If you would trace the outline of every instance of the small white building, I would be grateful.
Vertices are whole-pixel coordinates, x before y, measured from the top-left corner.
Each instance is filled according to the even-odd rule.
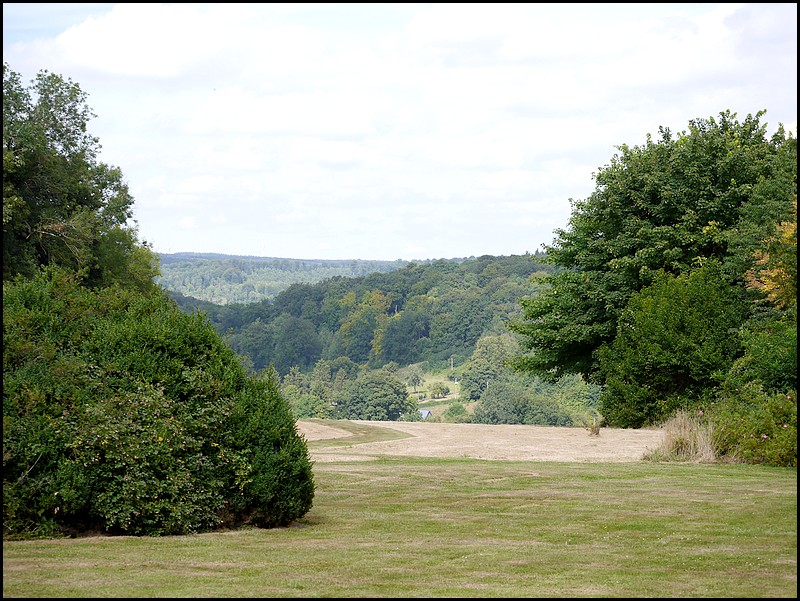
[[[424,420],[428,419],[431,415],[431,411],[426,409],[420,409],[419,412],[423,420]]]

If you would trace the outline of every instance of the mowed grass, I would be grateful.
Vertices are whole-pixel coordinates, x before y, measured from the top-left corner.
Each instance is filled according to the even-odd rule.
[[[797,591],[796,470],[743,465],[538,463],[447,459],[386,458],[378,461],[317,463],[314,467],[317,490],[313,509],[292,527],[267,530],[252,529],[178,537],[93,537],[60,540],[3,542],[3,594],[7,597],[541,597],[637,596],[642,597],[795,597]]]

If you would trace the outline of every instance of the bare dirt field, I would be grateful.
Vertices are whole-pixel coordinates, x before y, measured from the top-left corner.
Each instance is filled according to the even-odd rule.
[[[354,425],[384,429],[382,438],[388,438],[394,434],[399,438],[377,442],[359,442],[360,437],[343,428],[337,427],[337,421],[313,420],[297,420],[297,429],[310,444],[310,455],[314,462],[370,460],[386,455],[416,456],[424,457],[581,462],[631,462],[641,460],[646,451],[656,448],[662,440],[663,431],[659,429],[626,429],[602,428],[599,435],[593,436],[584,428],[575,428],[517,425],[496,425],[351,420]],[[348,439],[352,439],[354,444],[347,444]],[[327,447],[324,441],[332,441]]]

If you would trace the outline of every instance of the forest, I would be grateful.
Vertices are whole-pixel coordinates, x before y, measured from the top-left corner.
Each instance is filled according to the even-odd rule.
[[[710,440],[716,460],[796,467],[797,285],[797,140],[781,126],[769,136],[763,111],[741,119],[727,109],[715,117],[691,119],[687,130],[675,134],[665,127],[639,147],[624,145],[596,175],[596,189],[588,198],[572,201],[572,216],[551,243],[533,255],[337,266],[366,273],[325,275],[315,260],[273,259],[272,269],[313,272],[320,281],[292,282],[287,278],[260,299],[220,291],[218,281],[258,290],[244,275],[260,261],[238,257],[160,257],[140,239],[132,217],[133,198],[119,168],[98,161],[99,140],[88,132],[93,113],[79,84],[44,70],[27,87],[6,63],[3,69],[3,471],[4,537],[48,537],[90,532],[138,535],[186,534],[225,527],[286,525],[309,511],[315,487],[307,446],[294,427],[297,417],[387,420],[421,420],[419,384],[436,379],[425,391],[449,403],[446,418],[452,421],[630,428],[659,427],[683,415]],[[173,265],[187,293],[215,289],[214,303],[167,287],[162,279]]]
[[[437,375],[451,382],[432,389],[431,396],[448,396],[454,402],[446,414],[449,421],[584,426],[594,416],[599,387],[585,384],[581,376],[565,376],[556,383],[513,371],[507,364],[521,348],[508,329],[509,320],[520,313],[519,299],[539,291],[535,279],[553,271],[542,252],[532,254],[413,263],[393,271],[349,278],[339,276],[314,284],[293,284],[272,299],[255,303],[218,305],[169,291],[184,311],[201,311],[254,373],[273,367],[283,379],[283,392],[298,417],[373,419],[418,419],[418,394],[410,394],[405,390]],[[374,387],[401,391],[397,395],[365,394],[362,380],[369,376]],[[454,398],[448,394],[457,387],[459,392]]]
[[[169,288],[171,296],[186,310],[200,309],[237,352],[248,358],[254,371],[262,370],[272,364],[282,376],[294,367],[309,371],[319,359],[347,358],[355,363],[376,369],[392,361],[402,366],[425,361],[432,368],[439,369],[454,362],[458,366],[471,355],[482,334],[505,332],[508,318],[519,312],[518,298],[536,292],[530,278],[553,269],[542,261],[542,253],[503,257],[486,256],[460,261],[439,260],[427,263],[415,263],[383,273],[377,272],[358,277],[333,276],[320,282],[291,284],[273,298],[253,303],[234,303],[221,305],[197,299]],[[203,267],[197,266],[195,271],[201,279],[205,277]]]
[[[155,281],[168,290],[179,292],[184,295],[222,305],[233,303],[250,303],[273,298],[293,283],[316,283],[335,276],[356,277],[375,272],[387,272],[407,265],[408,261],[352,260],[326,260],[261,257],[184,252],[184,253],[159,253],[160,272]]]

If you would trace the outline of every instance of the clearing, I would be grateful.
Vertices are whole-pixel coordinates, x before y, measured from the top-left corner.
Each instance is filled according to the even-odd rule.
[[[599,435],[593,437],[586,429],[580,428],[521,425],[503,425],[347,420],[313,420],[297,420],[297,428],[309,444],[310,458],[316,462],[373,460],[385,455],[416,456],[421,457],[580,462],[633,462],[641,460],[643,455],[660,444],[664,434],[662,429],[630,429],[602,428]]]

